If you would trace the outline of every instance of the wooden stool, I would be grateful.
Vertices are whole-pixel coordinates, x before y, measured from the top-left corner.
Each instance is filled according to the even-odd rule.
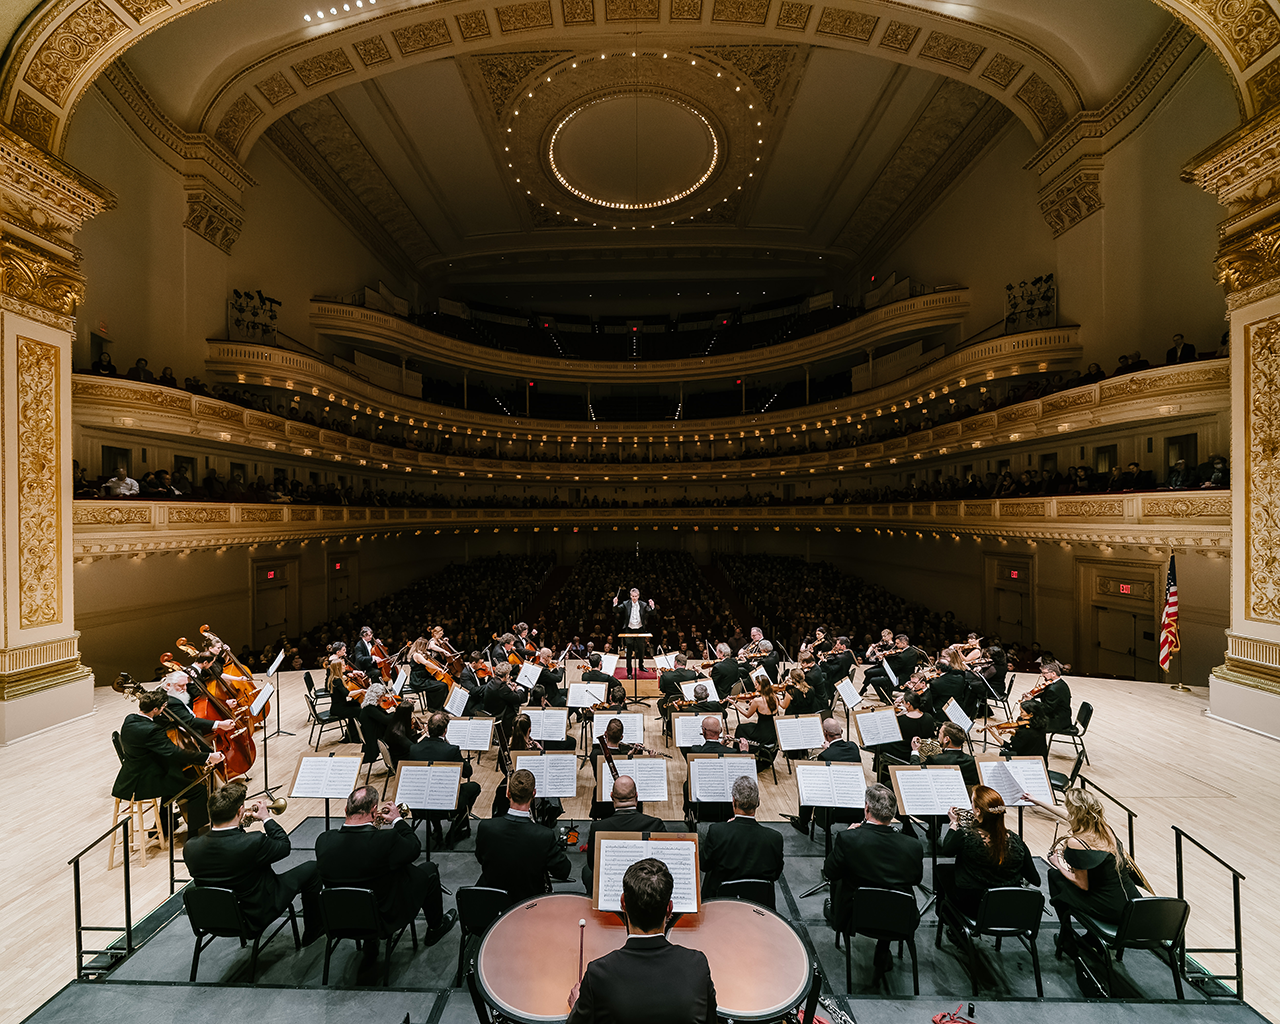
[[[122,804],[124,808],[123,817],[131,818],[131,849],[127,854],[140,853],[142,863],[146,863],[150,847],[154,844],[162,851],[167,851],[169,841],[160,828],[160,806],[158,798],[150,798],[127,800],[116,798],[113,816],[113,826],[118,825],[122,818]],[[115,852],[119,838],[119,831],[113,831],[110,839],[108,869],[113,869]],[[144,813],[149,811],[153,814],[153,824],[149,827],[144,824]]]

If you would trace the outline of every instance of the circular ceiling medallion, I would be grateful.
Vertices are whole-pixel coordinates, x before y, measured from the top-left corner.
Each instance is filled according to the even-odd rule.
[[[577,106],[561,119],[552,132],[548,148],[549,165],[559,183],[579,198],[603,207],[622,210],[643,210],[667,205],[690,195],[710,178],[719,163],[722,148],[709,119],[692,105],[670,96],[648,91],[629,90],[610,93]]]

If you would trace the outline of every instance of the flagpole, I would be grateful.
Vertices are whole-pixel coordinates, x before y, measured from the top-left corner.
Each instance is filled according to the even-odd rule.
[[[1166,623],[1172,617],[1172,626],[1173,642],[1167,658],[1171,662],[1174,654],[1180,653],[1180,640],[1178,636],[1177,617],[1177,606],[1178,602],[1176,584],[1169,578],[1174,573],[1173,550],[1169,550],[1169,563],[1166,570],[1166,597],[1165,608],[1162,616],[1160,644],[1164,645],[1166,638]],[[1183,663],[1179,656],[1179,681],[1175,684],[1170,684],[1169,688],[1174,691],[1191,692],[1191,688],[1183,684]],[[1169,668],[1165,666],[1166,682],[1169,676]]]

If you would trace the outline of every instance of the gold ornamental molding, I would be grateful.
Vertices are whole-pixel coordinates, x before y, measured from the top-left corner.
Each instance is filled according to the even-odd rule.
[[[69,636],[46,642],[0,650],[0,700],[6,701],[28,696],[41,691],[55,688],[84,677],[90,673],[81,666],[78,645],[79,632]]]
[[[1244,419],[1244,541],[1245,619],[1273,624],[1280,623],[1280,565],[1274,556],[1280,541],[1280,528],[1274,512],[1280,505],[1280,315],[1245,325],[1246,373],[1243,401]]]
[[[60,413],[60,352],[57,346],[20,336],[17,340],[17,434],[18,564],[19,620],[22,629],[54,625],[63,622],[62,565],[62,505],[60,436],[63,424]]]

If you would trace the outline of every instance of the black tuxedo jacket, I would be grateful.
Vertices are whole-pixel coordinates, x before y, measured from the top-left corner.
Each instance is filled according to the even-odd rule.
[[[974,757],[963,750],[946,748],[937,755],[929,757],[927,763],[931,765],[956,766],[960,769],[965,786],[975,786],[980,784],[980,779]],[[913,753],[910,761],[918,764],[921,760],[918,754]]]
[[[458,684],[472,694],[477,694],[482,690],[485,684],[480,678],[476,676],[470,665],[464,667],[457,680]]]
[[[384,925],[394,929],[416,914],[423,904],[422,873],[409,870],[421,853],[421,842],[408,822],[401,818],[390,828],[376,828],[372,824],[355,826],[344,825],[339,829],[322,832],[315,840],[315,855],[323,882],[327,887],[353,887],[372,889]]]
[[[629,627],[631,612],[631,603],[629,599],[619,603],[615,610],[616,629],[621,632],[633,632]],[[639,619],[641,626],[634,632],[652,632],[647,627],[652,617],[656,617],[656,609],[651,609],[646,601],[642,600],[639,604]]]
[[[866,822],[856,828],[842,831],[835,836],[832,848],[825,862],[825,875],[832,884],[832,902],[838,924],[847,922],[854,891],[861,887],[885,888],[908,893],[923,879],[923,845],[918,838],[894,831],[890,826]]]
[[[349,660],[355,668],[365,673],[371,681],[380,678],[380,671],[373,657],[369,642],[361,639],[352,646]]]
[[[673,669],[662,673],[659,678],[659,688],[662,693],[679,698],[683,698],[683,692],[679,684],[703,678],[700,672],[686,667]]]
[[[854,663],[854,657],[851,651],[846,650],[834,655],[828,655],[824,661],[815,667],[821,670],[822,674],[826,681],[828,692],[834,692],[834,685],[843,679],[848,678],[849,672]]]
[[[963,707],[966,702],[965,697],[968,686],[965,671],[951,669],[929,682],[929,694],[931,698],[933,716],[941,721],[947,720],[943,707],[949,698],[953,698]]]
[[[120,736],[124,759],[112,789],[112,795],[120,799],[167,797],[178,793],[192,781],[182,771],[183,767],[204,764],[208,755],[202,752],[185,750],[174,745],[166,735],[168,724],[162,717],[154,721],[139,713],[130,713],[121,727]]]
[[[905,650],[889,654],[884,659],[895,674],[900,686],[908,680],[919,662],[920,654],[918,649],[908,646]]]
[[[197,735],[206,735],[213,731],[216,720],[205,719],[196,716],[182,700],[175,696],[169,694],[166,705],[166,711]],[[162,722],[164,716],[160,716]]]
[[[486,713],[499,719],[505,728],[510,729],[519,709],[527,700],[528,692],[522,688],[511,689],[507,684],[496,678],[487,684],[483,692],[483,708]]]
[[[462,762],[462,778],[470,778],[472,774],[472,766],[465,758],[459,747],[449,742],[446,736],[424,738],[411,745],[403,760],[414,761]]]
[[[702,952],[670,943],[664,935],[630,936],[624,946],[588,963],[582,979],[579,997],[569,1015],[567,1024],[713,1024],[717,1021],[715,991],[706,957]]]
[[[701,898],[706,899],[716,896],[722,882],[744,879],[761,879],[774,882],[781,876],[783,868],[783,838],[781,834],[761,824],[751,817],[737,816],[730,820],[711,825],[701,851],[701,866],[705,873]]]
[[[817,756],[822,760],[829,763],[838,762],[861,763],[861,753],[858,743],[848,740],[840,739],[833,742]]]
[[[1178,346],[1174,346],[1167,350],[1166,357],[1166,364],[1170,364],[1194,362],[1198,359],[1197,351],[1195,346],[1184,341],[1180,352]]]
[[[587,848],[587,868],[594,869],[595,839],[597,832],[666,832],[664,821],[660,819],[641,812],[634,808],[615,808],[611,817],[592,822],[589,833]]]
[[[246,831],[241,828],[213,831],[187,839],[182,858],[197,885],[232,889],[238,896],[247,926],[253,931],[260,932],[278,916],[292,896],[270,865],[288,856],[292,850],[288,834],[278,822],[269,819],[264,822],[264,832]]]
[[[1043,708],[1048,721],[1048,731],[1053,732],[1067,729],[1072,725],[1071,714],[1071,695],[1069,687],[1065,680],[1060,677],[1042,691],[1037,698]]]
[[[717,661],[710,670],[711,679],[717,693],[721,699],[727,696],[734,685],[739,679],[739,666],[736,660],[731,658]]]
[[[508,890],[513,904],[544,894],[546,874],[558,879],[568,879],[571,866],[568,856],[555,831],[522,816],[508,814],[480,821],[476,832],[475,855],[483,868],[477,885]]]

